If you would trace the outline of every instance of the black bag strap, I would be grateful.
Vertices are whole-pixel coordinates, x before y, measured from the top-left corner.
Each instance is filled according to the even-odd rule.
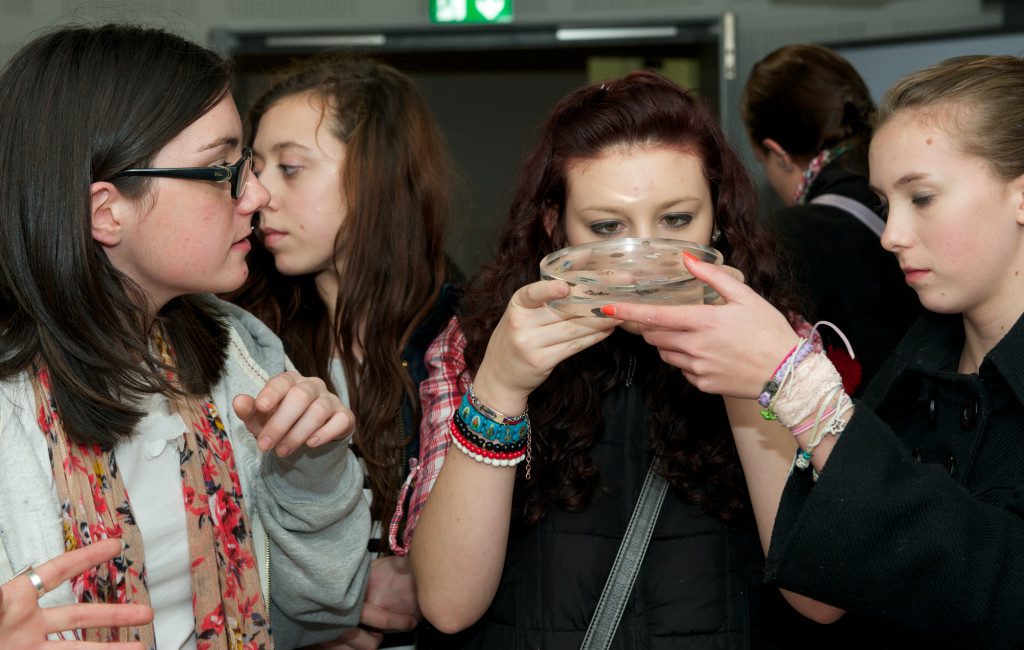
[[[607,650],[612,642],[644,557],[668,487],[668,481],[654,470],[653,465],[649,470],[620,547],[581,646],[581,650]]]
[[[836,194],[824,194],[811,199],[809,203],[829,206],[837,208],[851,214],[872,231],[876,236],[881,237],[886,224],[871,208],[851,198]]]

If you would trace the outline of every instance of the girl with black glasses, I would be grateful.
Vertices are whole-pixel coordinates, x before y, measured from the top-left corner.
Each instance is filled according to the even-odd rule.
[[[136,641],[148,648],[282,648],[333,637],[356,622],[369,567],[365,544],[370,519],[360,493],[362,474],[345,440],[353,426],[353,415],[322,382],[296,373],[277,338],[251,315],[208,294],[234,290],[246,279],[252,215],[269,202],[269,194],[251,172],[251,153],[242,150],[242,125],[230,94],[231,68],[217,54],[159,29],[112,25],[97,28],[65,27],[41,36],[18,52],[0,75],[0,344],[0,484],[1,576],[11,577],[15,569],[113,538],[123,543],[114,556],[62,583],[32,581],[41,607],[87,603],[144,604],[153,608],[152,624],[136,618],[81,631],[73,618],[60,636],[98,642]],[[9,607],[36,607],[20,577],[0,609],[0,646],[12,647],[4,613]]]

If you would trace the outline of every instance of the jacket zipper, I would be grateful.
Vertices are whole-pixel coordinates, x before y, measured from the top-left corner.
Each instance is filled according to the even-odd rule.
[[[269,536],[264,532],[265,542],[265,559],[264,563],[265,571],[264,573],[265,577],[264,581],[265,589],[265,600],[267,616],[267,628],[272,630],[270,618],[270,612],[271,608],[270,603],[271,599],[270,592],[270,545]]]

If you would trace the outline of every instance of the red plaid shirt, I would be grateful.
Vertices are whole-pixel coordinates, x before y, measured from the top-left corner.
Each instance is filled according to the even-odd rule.
[[[454,316],[447,326],[428,348],[425,358],[428,376],[419,387],[422,416],[420,427],[420,459],[410,459],[410,471],[399,498],[399,506],[389,526],[389,544],[395,554],[405,556],[408,552],[412,535],[430,492],[443,464],[450,442],[448,434],[449,425],[472,379],[465,370],[464,350],[467,342]],[[397,539],[405,502],[410,490],[408,516],[401,542]]]

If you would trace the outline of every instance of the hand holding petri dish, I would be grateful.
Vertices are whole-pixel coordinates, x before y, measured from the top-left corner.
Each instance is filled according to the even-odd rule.
[[[570,284],[570,293],[567,297],[549,302],[549,306],[563,312],[580,316],[594,315],[603,305],[622,302],[665,305],[707,304],[719,299],[717,292],[690,274],[683,264],[683,251],[688,252],[699,260],[722,265],[723,255],[714,248],[689,241],[655,238],[622,238],[592,242],[555,251],[540,261],[541,278],[562,280]]]

